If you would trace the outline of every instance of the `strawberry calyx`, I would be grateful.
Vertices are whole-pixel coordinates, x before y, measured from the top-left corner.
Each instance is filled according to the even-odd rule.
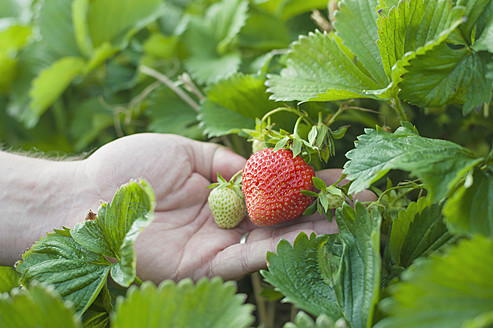
[[[219,189],[226,188],[230,188],[234,190],[243,200],[244,196],[242,190],[241,191],[242,170],[240,170],[228,181],[221,176],[219,172],[217,172],[217,182],[213,183],[206,188],[211,189],[217,188]]]
[[[280,149],[287,149],[291,150],[293,154],[293,158],[299,155],[309,164],[312,160],[313,156],[326,163],[331,156],[335,155],[335,149],[334,140],[342,138],[347,130],[348,126],[341,127],[334,131],[328,125],[334,122],[331,120],[323,120],[320,112],[317,123],[312,121],[306,112],[287,107],[281,107],[273,110],[268,113],[261,119],[256,119],[256,125],[254,130],[248,129],[242,130],[241,134],[245,135],[249,137],[248,141],[252,141],[252,153],[265,148],[272,148],[276,151]],[[275,130],[270,118],[271,115],[281,111],[286,111],[296,114],[298,118],[293,129],[293,134],[287,131],[282,129]],[[300,125],[304,125],[303,130],[309,131],[308,135],[301,133]]]

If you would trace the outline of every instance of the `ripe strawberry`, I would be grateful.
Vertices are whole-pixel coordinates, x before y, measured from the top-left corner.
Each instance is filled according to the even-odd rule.
[[[217,187],[211,191],[208,198],[208,203],[217,225],[222,228],[229,229],[236,227],[246,215],[246,208],[244,199],[239,183],[233,182],[234,181],[226,182],[218,173],[218,183],[213,184],[209,187]]]
[[[254,153],[248,160],[243,170],[242,181],[243,191],[247,208],[251,221],[258,226],[268,226],[291,220],[301,215],[314,199],[302,194],[301,190],[315,190],[312,179],[315,174],[314,170],[299,156],[293,158],[293,154],[290,150],[282,149],[275,151],[271,148],[267,148]]]

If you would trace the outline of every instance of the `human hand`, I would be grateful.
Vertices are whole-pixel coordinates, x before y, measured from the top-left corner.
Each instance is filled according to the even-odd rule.
[[[150,183],[156,194],[155,220],[141,233],[135,245],[137,254],[137,275],[144,280],[151,280],[157,283],[165,279],[179,280],[188,277],[196,280],[202,277],[220,276],[226,280],[239,278],[243,275],[266,267],[266,252],[275,250],[278,242],[282,237],[292,242],[300,232],[322,234],[334,233],[338,231],[335,222],[330,222],[318,215],[300,218],[287,224],[270,227],[256,227],[246,218],[236,228],[227,230],[219,228],[214,221],[207,202],[207,198],[210,191],[207,186],[214,182],[218,171],[224,178],[229,179],[245,165],[246,160],[226,148],[210,143],[199,142],[173,135],[151,134],[142,134],[126,137],[105,145],[84,161],[86,174],[94,189],[91,194],[94,207],[101,201],[109,201],[118,187],[133,178],[144,178]],[[342,170],[324,170],[316,174],[330,184],[339,179]],[[361,200],[372,200],[372,193],[363,193],[357,196]],[[248,240],[244,245],[239,243],[241,236],[249,231]]]

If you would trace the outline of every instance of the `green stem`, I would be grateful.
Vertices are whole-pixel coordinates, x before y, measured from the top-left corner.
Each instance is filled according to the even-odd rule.
[[[399,98],[398,97],[394,97],[392,101],[392,106],[396,111],[399,115],[401,119],[401,121],[408,121],[407,115],[406,114],[402,106]]]
[[[304,118],[303,116],[300,116],[297,120],[294,127],[293,131],[294,136],[298,136],[298,131],[299,125]]]
[[[229,180],[232,182],[234,182],[237,178],[238,176],[242,174],[242,170],[240,170]]]
[[[267,315],[266,304],[261,293],[262,288],[261,285],[261,280],[259,272],[255,272],[251,274],[252,284],[253,289],[257,307],[259,319],[260,322],[264,328],[271,328],[274,326],[270,323],[269,316]]]
[[[328,126],[329,126],[335,122],[336,118],[344,112],[344,111],[349,108],[345,105],[343,105],[339,107],[336,113],[332,116],[330,118],[326,124]]]
[[[139,67],[141,72],[158,80],[164,84],[172,90],[195,111],[199,114],[200,105],[191,97],[183,90],[179,87],[170,79],[165,75],[147,66],[143,65]]]
[[[134,282],[136,285],[141,286],[143,283],[143,281],[139,278],[136,276]]]
[[[286,111],[297,115],[301,118],[305,120],[308,124],[313,124],[307,114],[296,109],[289,107],[279,107],[277,108],[272,110],[267,113],[262,117],[262,121],[264,121],[272,115],[278,112]]]
[[[402,197],[412,191],[418,189],[425,189],[425,186],[422,184],[417,184],[413,185],[400,185],[386,189],[379,197],[377,201],[379,203],[380,203],[384,195],[393,190],[404,189],[410,189],[404,192],[400,195],[394,201]]]
[[[291,112],[296,114],[299,115],[299,112],[291,108],[287,107],[279,107],[277,108],[272,110],[267,113],[262,117],[262,121],[264,121],[269,117],[274,114],[278,112],[285,111]]]

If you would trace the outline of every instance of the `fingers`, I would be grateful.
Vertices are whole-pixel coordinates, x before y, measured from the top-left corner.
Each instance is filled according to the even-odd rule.
[[[217,144],[200,142],[190,140],[189,144],[191,152],[191,158],[194,171],[202,175],[210,181],[216,181],[218,171],[227,181],[239,171],[242,170],[246,162],[246,159],[227,148]]]
[[[225,147],[217,146],[218,147],[214,154],[212,162],[212,169],[211,173],[212,177],[212,181],[216,179],[217,172],[220,172],[223,177],[228,180],[232,177],[239,171],[243,169],[246,163],[246,159]]]
[[[313,233],[317,234],[329,234],[338,232],[335,221],[329,222],[325,220],[308,221],[292,224],[288,226],[278,227],[260,228],[252,230],[249,234],[245,244],[235,244],[218,253],[210,265],[210,269],[208,273],[209,277],[220,276],[225,280],[232,279],[237,279],[252,272],[267,268],[266,256],[267,252],[275,252],[277,245],[281,239],[285,239],[292,244],[298,235],[302,232],[308,235]]]

